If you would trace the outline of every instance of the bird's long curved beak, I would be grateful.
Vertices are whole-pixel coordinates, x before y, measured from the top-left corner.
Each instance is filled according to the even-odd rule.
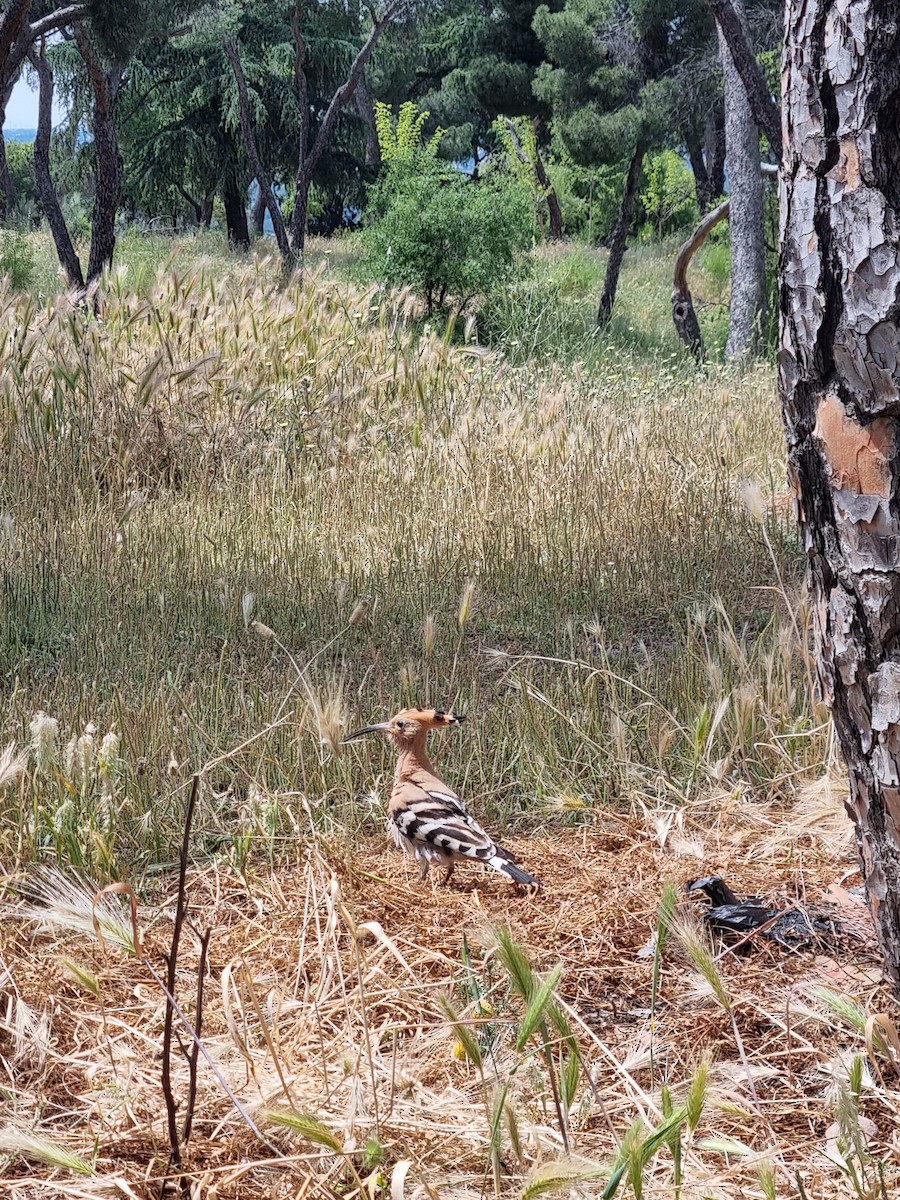
[[[390,722],[382,722],[363,727],[347,735],[343,740],[346,743],[375,732],[386,732],[390,731]]]

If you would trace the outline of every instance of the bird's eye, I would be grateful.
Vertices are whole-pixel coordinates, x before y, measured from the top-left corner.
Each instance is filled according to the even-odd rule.
[[[396,727],[399,729],[403,729],[407,726],[405,722],[401,720],[396,722]]]

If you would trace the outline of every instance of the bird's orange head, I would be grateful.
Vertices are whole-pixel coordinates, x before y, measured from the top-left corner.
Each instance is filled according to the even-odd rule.
[[[465,718],[461,715],[444,710],[410,708],[399,711],[391,720],[366,726],[349,734],[343,741],[348,742],[375,732],[389,733],[397,744],[402,747],[411,744],[419,737],[434,729],[447,729],[460,724]]]

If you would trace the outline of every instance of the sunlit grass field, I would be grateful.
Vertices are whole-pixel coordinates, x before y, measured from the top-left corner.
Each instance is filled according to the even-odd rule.
[[[230,843],[250,795],[267,807],[271,835],[292,833],[280,809],[301,804],[351,827],[371,814],[357,799],[385,780],[390,753],[375,746],[364,758],[335,753],[342,729],[413,702],[451,706],[472,713],[465,742],[446,748],[458,784],[499,822],[529,826],[618,803],[634,788],[688,795],[714,770],[765,794],[791,787],[797,770],[821,761],[823,742],[804,687],[807,672],[788,613],[799,571],[795,537],[767,502],[784,488],[780,427],[770,368],[698,370],[678,352],[646,357],[612,331],[590,365],[539,360],[516,366],[507,353],[416,325],[414,300],[344,283],[318,264],[303,284],[282,288],[268,259],[185,258],[183,252],[135,288],[133,263],[115,272],[99,309],[5,293],[2,303],[2,602],[0,649],[7,737],[25,746],[38,711],[57,720],[58,759],[4,813],[0,834],[5,852],[20,858],[50,853],[109,872],[171,858],[176,790],[212,760],[200,825],[209,851]],[[94,755],[110,730],[116,735],[114,779],[101,780]],[[365,620],[348,623],[359,599],[369,601]],[[275,632],[274,640],[253,633],[254,619]]]

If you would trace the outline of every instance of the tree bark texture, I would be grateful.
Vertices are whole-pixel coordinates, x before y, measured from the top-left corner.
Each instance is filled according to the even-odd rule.
[[[710,186],[710,179],[705,160],[701,141],[697,133],[689,132],[685,138],[685,142],[694,178],[696,199],[701,217],[705,215],[709,208],[712,197]]]
[[[365,166],[378,170],[381,164],[381,153],[377,135],[374,104],[367,83],[364,70],[360,77],[354,97],[358,115],[363,123],[365,135]]]
[[[633,154],[626,177],[620,209],[611,239],[603,290],[598,310],[597,323],[599,329],[605,328],[611,318],[622,263],[633,216],[634,203],[638,188],[645,150],[640,144]]]
[[[710,203],[724,193],[725,141],[724,107],[718,103],[714,110],[707,119],[704,136],[704,154],[709,177]]]
[[[782,137],[780,113],[766,83],[763,72],[754,54],[743,10],[742,0],[707,0],[721,37],[726,44],[734,67],[742,82],[752,115],[760,133],[765,135],[779,160],[782,153]]]
[[[788,0],[783,68],[785,148],[781,188],[781,319],[779,383],[787,439],[789,474],[799,502],[800,524],[808,562],[820,680],[850,774],[848,811],[855,825],[860,865],[888,973],[900,988],[900,327],[900,17],[896,0]]]
[[[84,278],[80,261],[64,218],[50,170],[50,150],[54,81],[51,68],[44,55],[42,45],[40,54],[32,51],[28,57],[38,76],[39,90],[38,123],[33,151],[36,187],[44,213],[51,231],[58,257],[70,287],[84,288]]]
[[[764,317],[765,299],[765,265],[763,219],[763,186],[760,176],[759,132],[751,111],[744,86],[726,41],[720,28],[719,37],[725,87],[725,128],[727,164],[729,180],[731,260],[731,297],[729,313],[729,331],[725,351],[727,359],[739,359],[754,352],[757,347]],[[735,0],[734,6],[743,23],[743,6],[740,0]]]
[[[258,237],[262,237],[265,232],[265,218],[267,210],[267,205],[266,198],[261,188],[257,192],[256,196],[251,207],[251,221],[254,232]]]

